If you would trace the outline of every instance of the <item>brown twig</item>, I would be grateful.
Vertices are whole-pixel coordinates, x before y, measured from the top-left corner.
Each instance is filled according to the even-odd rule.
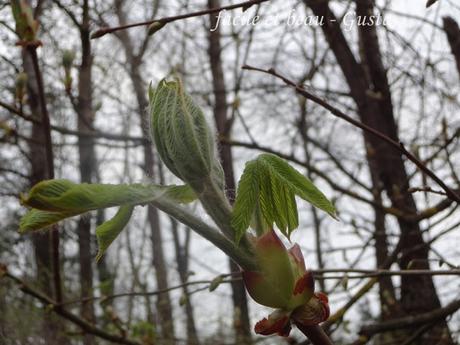
[[[421,275],[433,275],[431,276],[440,275],[460,275],[460,269],[444,270],[417,269],[411,270],[394,270],[378,269],[374,270],[362,269],[354,269],[338,268],[336,269],[323,269],[311,270],[314,274],[337,273],[359,273],[365,275],[364,277],[396,276]]]
[[[456,300],[443,307],[424,313],[409,316],[369,325],[362,327],[360,334],[360,339],[353,344],[365,344],[370,338],[376,334],[399,329],[417,326],[421,326],[427,324],[443,319],[459,310],[460,308],[460,300]]]
[[[61,304],[61,306],[74,304],[97,300],[101,300],[101,304],[102,303],[118,298],[125,297],[148,296],[155,296],[185,287],[196,285],[207,284],[203,289],[209,289],[210,285],[213,281],[211,280],[200,280],[196,281],[192,281],[177,285],[169,287],[165,289],[161,289],[153,291],[139,292],[128,292],[110,295],[108,296],[97,296],[84,298],[65,302]],[[223,280],[220,284],[224,284],[233,282],[241,280],[241,278],[234,278],[232,279]],[[224,274],[219,276],[223,277],[227,276],[230,274]]]
[[[359,121],[352,118],[322,99],[314,95],[292,81],[281,75],[273,69],[266,70],[248,65],[244,65],[242,69],[256,71],[271,75],[280,79],[286,84],[294,88],[298,93],[317,104],[330,111],[335,116],[342,119],[356,127],[357,127],[379,138],[386,142],[398,150],[417,166],[422,171],[429,176],[445,191],[447,196],[452,200],[460,204],[460,196],[443,182],[441,178],[440,178],[410,152],[406,149],[403,143],[399,143],[384,134],[369,126]]]
[[[423,192],[427,192],[444,196],[446,196],[446,193],[438,190],[435,190],[428,186],[424,186],[422,187],[417,187],[409,188],[408,191],[410,193]]]
[[[86,138],[105,139],[113,141],[131,141],[137,144],[142,145],[149,140],[139,136],[134,136],[112,133],[102,131],[94,128],[90,131],[84,132],[50,124],[51,130],[60,133],[64,135],[69,135]],[[37,124],[41,124],[42,122],[40,119],[24,112],[23,110],[16,107],[12,105],[6,103],[0,100],[0,107],[4,108],[11,113],[16,115],[20,117],[26,121],[31,122]]]
[[[92,334],[102,339],[104,339],[114,343],[129,345],[141,345],[141,343],[120,336],[114,335],[94,326],[90,323],[84,320],[65,309],[60,307],[58,303],[42,293],[28,285],[25,281],[9,273],[4,265],[0,265],[0,278],[3,276],[8,278],[15,282],[21,291],[35,298],[47,306],[48,310],[52,311],[76,325],[82,329],[86,333]]]
[[[142,26],[146,26],[156,22],[158,23],[165,24],[179,20],[195,17],[202,16],[226,10],[231,10],[239,8],[247,9],[252,6],[258,4],[265,2],[270,0],[251,0],[240,3],[221,7],[203,10],[198,11],[174,16],[160,18],[142,22],[128,24],[115,27],[111,27],[103,28],[93,32],[91,35],[91,39],[95,39],[103,36],[107,34],[126,29]]]
[[[314,326],[305,326],[300,324],[296,324],[297,328],[308,338],[313,345],[333,345],[332,341],[330,339],[321,326],[318,325]]]

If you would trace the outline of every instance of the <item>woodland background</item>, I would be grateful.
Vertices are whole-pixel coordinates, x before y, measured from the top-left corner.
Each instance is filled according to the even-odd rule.
[[[119,31],[90,41],[90,33],[96,29],[221,7],[237,2],[220,1],[156,0],[41,0],[31,2],[40,25],[39,60],[51,122],[54,176],[80,182],[122,183],[148,181],[171,183],[176,181],[158,159],[148,134],[147,85],[173,73],[181,77],[187,90],[203,108],[210,122],[216,129],[229,197],[234,199],[235,183],[246,161],[262,151],[277,153],[311,178],[336,204],[341,222],[335,221],[302,203],[300,228],[292,238],[301,244],[309,267],[316,272],[317,288],[328,293],[334,319],[324,325],[338,344],[363,343],[363,334],[374,344],[454,344],[459,342],[460,320],[459,263],[459,207],[438,185],[394,148],[337,118],[270,75],[240,69],[245,64],[276,71],[355,118],[400,142],[453,190],[459,193],[460,75],[460,5],[455,0],[440,0],[427,9],[423,0],[287,1],[256,2],[243,15],[267,17],[278,13],[285,19],[294,8],[299,17],[314,15],[339,19],[324,26],[251,25],[223,26],[211,33],[217,19],[213,13],[172,22],[150,37],[145,26]],[[136,211],[135,217],[100,262],[96,263],[95,226],[112,215],[111,211],[95,213],[61,223],[56,230],[24,235],[17,233],[19,218],[25,211],[18,197],[36,183],[50,177],[37,84],[29,54],[18,46],[9,2],[0,3],[0,261],[9,274],[0,280],[0,344],[102,344],[114,341],[127,344],[239,344],[243,343],[292,344],[303,343],[299,333],[288,339],[255,337],[251,327],[268,312],[247,298],[236,268],[222,253],[181,224],[150,206]],[[357,15],[380,14],[387,19],[387,26],[355,26],[350,31],[339,25],[341,17],[353,10]],[[209,292],[209,285],[216,276],[232,272],[216,290]],[[61,275],[58,286],[53,268],[58,261]],[[24,88],[17,76],[24,71],[28,78]],[[48,297],[45,307],[36,295]],[[241,7],[231,13],[242,15]]]

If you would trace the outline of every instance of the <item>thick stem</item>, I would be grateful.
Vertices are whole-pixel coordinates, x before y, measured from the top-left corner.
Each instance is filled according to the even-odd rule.
[[[297,328],[310,340],[313,345],[333,345],[333,343],[328,336],[324,331],[322,327],[318,325],[314,326],[305,326],[300,324],[296,324]]]
[[[224,191],[219,188],[214,181],[210,178],[199,198],[204,208],[224,234],[230,241],[234,242],[235,234],[231,224],[231,218],[232,208],[227,198],[224,193]],[[243,249],[248,253],[252,252],[252,248],[246,237],[244,236],[239,243],[239,247]]]
[[[194,231],[212,243],[220,249],[236,262],[242,268],[246,270],[257,270],[257,265],[248,253],[241,248],[236,246],[235,244],[224,236],[216,229],[208,225],[200,219],[186,211],[184,208],[178,206],[172,202],[163,200],[161,201],[153,201],[152,204],[159,209],[170,215],[182,223],[190,227]]]
[[[231,206],[226,197],[223,190],[222,191],[210,177],[209,180],[205,185],[204,189],[200,195],[199,198],[203,206],[207,212],[211,217],[219,228],[221,229],[225,236],[231,240],[234,239],[234,235],[233,230],[230,223],[231,219]]]

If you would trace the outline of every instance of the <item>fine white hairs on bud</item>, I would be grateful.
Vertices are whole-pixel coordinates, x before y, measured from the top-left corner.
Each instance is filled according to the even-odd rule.
[[[179,79],[171,81],[161,80],[156,89],[149,89],[150,106],[151,134],[160,157],[171,172],[188,184],[194,189],[199,192],[204,188],[204,184],[211,179],[223,186],[223,177],[222,168],[216,154],[214,134],[208,125],[201,109],[184,90],[183,86]]]

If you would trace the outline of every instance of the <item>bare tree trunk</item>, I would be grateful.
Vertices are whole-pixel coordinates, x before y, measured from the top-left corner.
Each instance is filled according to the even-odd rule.
[[[379,280],[379,293],[381,309],[381,319],[386,320],[401,316],[401,309],[396,300],[396,296],[393,283],[390,277],[381,277]],[[374,231],[376,262],[376,267],[382,267],[385,263],[389,253],[385,221],[385,214],[379,207],[374,207]],[[380,205],[383,204],[382,196],[383,188],[382,184],[379,179],[379,176],[375,173],[380,169],[376,165],[376,159],[372,154],[372,150],[366,150],[366,156],[369,163],[369,168],[371,176],[373,198],[376,204]],[[372,67],[368,67],[369,63],[367,61],[366,52],[368,52],[368,48],[364,46],[366,42],[361,34],[359,42],[360,50],[359,50],[361,59],[363,62],[363,69],[365,73],[365,77],[368,83],[372,84]],[[386,340],[390,341],[394,341],[393,336],[397,337],[397,334],[389,334]],[[387,90],[389,90],[388,82],[385,75],[383,78],[387,86]],[[390,100],[391,114],[392,114],[391,96],[388,91],[388,96]],[[378,49],[378,41],[375,35],[377,47],[373,47]]]
[[[184,284],[183,290],[183,294],[187,296],[188,294],[188,289],[186,285],[188,278],[189,268],[188,270],[189,258],[188,251],[190,243],[190,238],[191,230],[187,229],[183,245],[181,243],[178,229],[179,225],[175,219],[171,217],[171,225],[173,234],[176,258],[181,284]],[[190,298],[187,298],[185,306],[186,316],[187,340],[187,345],[199,345],[200,343],[197,334],[193,310],[193,306]]]
[[[452,55],[454,56],[456,63],[458,72],[460,77],[460,29],[458,23],[452,18],[448,16],[443,18],[443,27],[445,32],[447,36],[448,41],[451,48]]]
[[[148,218],[151,229],[151,238],[153,253],[153,264],[155,268],[157,285],[158,289],[163,290],[168,287],[168,277],[163,248],[163,242],[158,210],[149,204],[148,209]],[[174,343],[174,320],[172,314],[172,307],[170,297],[168,293],[163,293],[158,296],[157,303],[157,308],[162,331],[162,337],[170,343]],[[139,113],[141,117],[141,125],[143,129],[144,137],[148,138],[148,130],[147,110],[148,102],[147,102],[145,85],[140,75],[139,65],[133,64],[131,67],[131,71],[130,75],[134,86],[138,103]],[[145,174],[153,180],[155,174],[154,169],[155,163],[153,151],[149,140],[144,146],[144,168]]]
[[[56,229],[41,233],[32,233],[32,240],[36,265],[36,271],[38,284],[43,291],[49,296],[57,295],[53,288],[53,265],[59,263],[54,262],[53,255],[55,245],[59,246],[59,239],[58,235],[53,233]],[[47,162],[51,157],[47,157],[46,140],[46,136],[43,123],[38,123],[34,122],[32,126],[32,140],[29,145],[31,168],[31,177],[30,182],[31,186],[43,180],[48,179],[53,176],[53,171],[49,171],[50,162]],[[38,80],[34,69],[34,65],[31,54],[25,49],[23,49],[22,56],[23,68],[28,77],[27,84],[28,103],[31,113],[41,119],[44,117],[40,103],[39,97]],[[64,333],[64,329],[61,322],[48,313],[44,313],[43,324],[43,336],[46,343],[51,345],[68,344],[68,340]],[[36,12],[36,17],[42,12],[38,9]]]
[[[379,295],[381,312],[380,313],[380,319],[384,321],[399,317],[403,315],[400,304],[397,299],[393,283],[391,277],[379,277]],[[376,267],[384,267],[387,261],[389,252],[388,247],[388,241],[385,222],[385,214],[379,207],[374,207],[374,232],[376,263]],[[379,335],[376,344],[397,343],[401,336],[406,336],[402,331],[394,331]],[[374,200],[377,204],[382,204],[381,190],[375,187],[379,185],[378,179],[372,175],[372,180]]]
[[[360,26],[360,38],[364,52],[365,60],[362,65],[357,62],[340,28],[339,21],[329,19],[336,19],[329,6],[327,1],[319,0],[304,0],[305,4],[318,16],[322,16],[326,19],[322,29],[350,88],[350,93],[358,108],[358,114],[362,122],[378,130],[398,142],[397,128],[393,112],[390,89],[382,62],[375,26]],[[408,186],[408,178],[400,152],[374,137],[366,133],[364,137],[368,148],[368,157],[371,173],[378,178],[378,183],[381,184],[392,202],[393,206],[410,214],[416,213],[417,209],[412,195],[407,192]],[[409,314],[414,314],[435,309],[441,306],[431,277],[425,276],[403,276],[401,284],[401,302],[403,310]],[[428,250],[424,243],[418,222],[409,222],[400,218],[398,221],[401,232],[403,255],[399,265],[405,270],[410,262],[418,263],[412,268],[429,268],[428,261]],[[438,344],[441,338],[447,339],[446,344],[452,344],[446,323],[444,322],[434,327],[428,338],[421,338],[419,344]],[[372,11],[372,3],[368,1],[358,1],[357,10],[358,15]],[[365,67],[370,79],[367,80]]]
[[[156,274],[157,288],[161,290],[167,289],[168,285],[168,277],[163,248],[163,242],[158,210],[152,206],[148,204],[148,218],[151,229],[151,238],[153,253],[153,263]],[[163,338],[169,343],[174,343],[174,320],[172,314],[172,307],[170,297],[168,293],[158,294],[157,307]],[[139,65],[133,64],[131,67],[131,71],[130,75],[135,89],[138,102],[139,113],[141,117],[141,125],[143,129],[144,137],[148,139],[148,123],[146,110],[148,105],[144,83],[140,75]],[[154,180],[154,169],[155,163],[153,151],[149,140],[144,146],[144,168],[145,174]]]
[[[90,131],[94,121],[94,116],[92,104],[92,61],[93,61],[91,49],[89,19],[89,7],[88,0],[83,1],[82,16],[82,21],[80,25],[81,53],[81,63],[79,68],[78,81],[78,100],[76,106],[78,118],[77,126],[79,131],[83,133]],[[92,240],[91,231],[91,216],[84,216],[79,219],[77,232],[78,236],[80,272],[81,298],[85,299],[93,297],[93,277],[91,249]],[[93,138],[80,136],[78,140],[79,166],[81,182],[86,183],[94,183],[96,175],[95,152]],[[95,324],[94,306],[91,300],[81,304],[81,314],[83,318]],[[95,343],[94,337],[90,335],[85,335],[84,340],[86,345],[91,345]]]
[[[139,54],[135,54],[133,44],[129,35],[126,31],[121,31],[117,36],[124,48],[130,77],[133,85],[137,101],[143,135],[146,140],[144,147],[144,170],[146,175],[153,180],[155,173],[154,169],[155,165],[155,159],[149,137],[149,123],[147,113],[148,102],[147,97],[147,91],[145,87],[145,83],[141,76],[140,67],[147,43],[148,37],[144,38]],[[148,218],[151,230],[151,240],[153,252],[153,264],[155,268],[157,285],[158,289],[162,290],[168,288],[168,277],[163,248],[163,243],[159,215],[157,209],[148,204]],[[161,334],[165,344],[170,344],[174,343],[174,322],[170,297],[169,293],[163,293],[158,295],[157,306],[159,321],[161,328]],[[117,15],[121,24],[126,22],[121,1],[116,1],[116,8]]]
[[[227,109],[226,90],[221,55],[221,36],[219,26],[215,30],[209,32],[209,54],[212,76],[214,99],[214,117],[218,135],[221,137],[226,137],[230,134],[229,122],[227,118]],[[249,314],[246,292],[242,281],[236,281],[231,283],[234,309],[234,325],[238,343],[251,343],[251,336]],[[235,181],[234,176],[232,150],[230,145],[222,145],[219,150],[220,158],[223,168],[225,177],[226,193],[230,203],[233,203],[235,198]],[[208,8],[215,8],[220,7],[220,0],[208,0]],[[210,27],[215,29],[217,22],[217,18],[216,14],[210,14]],[[234,272],[239,270],[239,266],[229,259],[230,272]]]
[[[148,218],[151,229],[151,238],[153,253],[153,264],[155,268],[157,285],[158,289],[163,290],[168,287],[168,277],[164,255],[163,246],[163,242],[158,210],[152,206],[148,204]],[[174,323],[172,313],[172,307],[170,297],[168,293],[163,293],[158,296],[157,303],[157,308],[162,331],[163,338],[172,343],[174,338]],[[138,101],[139,113],[141,117],[141,124],[144,131],[144,138],[148,138],[147,128],[148,128],[147,112],[146,111],[148,104],[146,97],[146,91],[140,74],[138,65],[132,65],[131,71],[130,75],[136,92],[136,96]],[[144,170],[146,174],[150,179],[154,180],[154,168],[155,164],[153,151],[150,142],[144,144]]]

